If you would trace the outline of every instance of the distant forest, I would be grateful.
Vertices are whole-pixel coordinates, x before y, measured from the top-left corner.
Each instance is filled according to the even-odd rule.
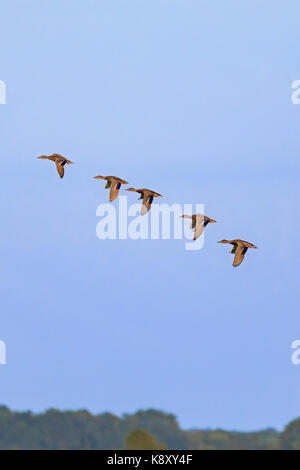
[[[49,409],[45,413],[37,414],[30,412],[14,412],[5,406],[0,406],[0,449],[145,449],[185,449],[189,450],[250,449],[300,449],[300,418],[293,421],[287,425],[283,432],[279,432],[273,429],[267,429],[255,432],[236,432],[219,429],[211,430],[182,430],[179,426],[174,415],[152,409],[139,411],[134,414],[125,414],[121,418],[109,413],[94,415],[85,410],[73,411],[61,411],[54,409]]]

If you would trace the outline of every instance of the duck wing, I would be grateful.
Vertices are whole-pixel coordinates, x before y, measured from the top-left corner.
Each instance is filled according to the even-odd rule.
[[[109,198],[110,202],[114,201],[117,197],[121,186],[121,183],[122,182],[113,180],[111,183],[110,188],[110,194]]]
[[[248,247],[241,244],[237,244],[236,247],[235,252],[234,250],[235,255],[233,263],[233,266],[236,267],[240,265],[244,259],[244,257],[248,249]]]
[[[56,167],[59,175],[61,179],[62,177],[63,179],[64,173],[64,165],[62,163],[64,162],[60,162],[56,161]]]
[[[154,196],[153,195],[148,193],[144,193],[143,199],[143,203],[141,209],[141,215],[145,215],[151,208],[151,205],[153,201]]]
[[[199,214],[192,220],[192,228],[195,228],[194,233],[193,240],[195,240],[201,236],[203,232],[206,225],[207,225],[208,221],[206,221],[204,216]]]

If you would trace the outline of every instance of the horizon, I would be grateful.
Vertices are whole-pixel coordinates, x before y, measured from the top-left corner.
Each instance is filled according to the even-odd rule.
[[[0,408],[4,407],[8,409],[13,413],[30,413],[33,415],[41,415],[45,414],[50,411],[57,411],[61,413],[74,413],[84,411],[88,413],[93,416],[99,416],[105,414],[110,414],[120,419],[122,419],[127,416],[131,416],[136,414],[140,412],[146,412],[153,411],[169,415],[172,415],[175,419],[180,429],[184,431],[207,431],[220,430],[228,432],[247,433],[253,433],[260,432],[268,430],[272,430],[281,433],[284,429],[289,423],[281,429],[277,429],[273,427],[264,427],[260,429],[245,430],[235,429],[216,428],[206,427],[199,427],[185,428],[181,426],[179,418],[176,414],[170,411],[159,409],[152,408],[138,409],[132,412],[128,413],[117,414],[111,411],[107,410],[97,413],[95,413],[90,410],[86,408],[70,409],[60,409],[51,407],[44,410],[38,411],[33,411],[29,409],[20,410],[16,410],[12,409],[5,405],[0,403]],[[294,419],[293,421],[300,418],[300,416]]]

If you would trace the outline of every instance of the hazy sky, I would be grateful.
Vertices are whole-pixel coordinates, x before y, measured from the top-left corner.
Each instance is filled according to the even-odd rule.
[[[152,407],[175,413],[182,427],[218,427],[246,430],[273,426],[279,428],[300,414],[300,367],[291,363],[291,341],[300,338],[299,283],[299,203],[300,105],[291,104],[291,81],[300,79],[299,32],[299,0],[226,0],[163,0],[35,1],[0,1],[0,80],[6,81],[7,105],[0,105],[1,156],[1,237],[0,290],[1,306],[0,339],[7,343],[7,364],[0,367],[0,402],[14,409],[42,411],[50,407],[65,409],[87,408],[93,412],[110,411],[117,414]],[[164,195],[163,203],[205,203],[205,213],[219,222],[207,227],[204,248],[196,253],[184,250],[184,240],[99,240],[96,236],[96,207],[109,198],[103,182],[92,179],[97,174],[119,175],[135,187],[150,187]],[[243,264],[235,270],[229,247],[215,243],[222,238],[243,238],[257,245],[259,250],[249,250]],[[66,168],[65,178],[60,181],[53,163],[35,159],[38,155],[60,152],[76,163]],[[128,193],[130,202],[137,202],[136,194]]]

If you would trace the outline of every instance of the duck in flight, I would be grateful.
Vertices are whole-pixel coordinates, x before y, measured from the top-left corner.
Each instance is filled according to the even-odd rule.
[[[128,188],[127,191],[133,191],[139,193],[141,195],[139,199],[143,199],[143,202],[141,210],[141,215],[145,214],[150,210],[154,197],[164,197],[158,193],[155,192],[147,189],[140,189]]]
[[[73,164],[73,162],[72,162],[61,155],[59,154],[55,154],[55,153],[49,156],[43,155],[36,158],[43,159],[47,159],[55,162],[58,173],[61,179],[64,175],[64,166],[67,164]]]
[[[202,214],[195,214],[193,215],[184,215],[180,216],[183,218],[188,218],[192,219],[191,225],[190,229],[194,229],[194,233],[193,240],[195,240],[200,237],[200,236],[203,232],[205,227],[210,223],[214,223],[217,221]]]
[[[110,189],[109,201],[111,202],[115,200],[118,195],[119,191],[121,187],[121,184],[129,184],[126,181],[114,176],[104,176],[98,175],[100,176],[96,176],[93,178],[99,179],[103,179],[107,181],[105,188],[106,189]]]
[[[233,265],[235,267],[239,266],[241,264],[248,249],[249,248],[257,248],[256,246],[250,243],[243,240],[238,239],[232,240],[227,240],[225,239],[218,242],[219,243],[230,244],[234,245],[231,251],[232,254],[235,254]]]

